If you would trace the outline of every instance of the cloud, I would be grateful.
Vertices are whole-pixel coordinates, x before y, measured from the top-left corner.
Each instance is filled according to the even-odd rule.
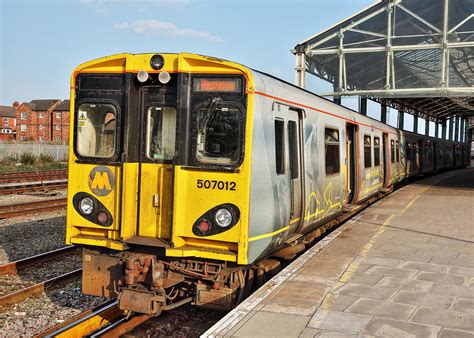
[[[138,34],[161,35],[172,37],[190,37],[197,38],[213,42],[222,42],[224,40],[217,36],[215,36],[205,31],[200,31],[192,29],[186,28],[179,28],[173,23],[155,20],[136,20],[130,23],[126,22],[115,24],[113,28],[120,29],[130,29]]]

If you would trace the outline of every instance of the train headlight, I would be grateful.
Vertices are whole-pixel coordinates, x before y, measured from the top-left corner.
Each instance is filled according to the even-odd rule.
[[[84,215],[89,215],[93,212],[94,208],[94,201],[89,197],[84,197],[84,198],[80,200],[79,207],[81,211]]]
[[[164,64],[164,59],[161,55],[157,54],[156,54],[152,56],[150,60],[150,64],[153,69],[158,70],[162,68]]]
[[[233,219],[232,214],[229,210],[225,208],[220,208],[222,209],[217,210],[215,214],[215,221],[217,225],[223,228],[229,227],[232,223]]]

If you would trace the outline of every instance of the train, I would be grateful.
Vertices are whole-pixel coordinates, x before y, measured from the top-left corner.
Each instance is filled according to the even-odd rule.
[[[468,166],[469,144],[438,139],[396,129],[272,76],[227,60],[190,53],[166,53],[132,54],[125,53],[101,58],[77,66],[71,77],[71,118],[66,242],[83,248],[83,270],[82,291],[87,294],[117,299],[120,309],[132,312],[154,315],[187,303],[208,308],[227,310],[239,303],[256,283],[310,245],[343,215],[387,193],[407,178]]]

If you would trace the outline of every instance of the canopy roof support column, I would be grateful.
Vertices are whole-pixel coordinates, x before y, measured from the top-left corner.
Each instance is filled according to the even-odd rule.
[[[295,67],[295,84],[301,88],[305,88],[306,68],[306,61],[305,53],[298,53],[296,54],[295,55],[295,62],[296,60]]]

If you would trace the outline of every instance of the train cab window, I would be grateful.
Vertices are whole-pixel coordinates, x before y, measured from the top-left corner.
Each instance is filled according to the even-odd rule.
[[[174,156],[175,152],[176,124],[176,109],[172,107],[153,106],[148,108],[147,112],[146,145],[146,155],[149,159],[156,160],[172,160]]]
[[[380,166],[380,138],[378,137],[374,137],[374,165],[375,167]]]
[[[391,163],[395,163],[396,158],[395,157],[395,144],[394,140],[391,140]]]
[[[297,129],[297,125],[295,121],[288,121],[288,138],[289,144],[290,170],[290,174],[292,179],[297,179],[299,175],[298,156],[299,152],[298,151]]]
[[[83,157],[102,158],[110,158],[115,154],[116,142],[116,116],[117,112],[115,107],[111,104],[90,104],[86,103],[79,106],[77,114],[77,138],[76,149],[78,154]]]
[[[364,166],[365,168],[369,168],[372,167],[371,148],[371,136],[365,135],[364,138]]]
[[[400,162],[400,146],[399,141],[396,141],[396,162]]]
[[[275,135],[275,151],[276,169],[276,173],[280,175],[280,174],[284,174],[285,170],[285,157],[284,148],[285,150],[284,143],[284,121],[276,118],[274,127]]]
[[[326,173],[327,175],[336,174],[340,172],[340,163],[339,146],[340,148],[339,141],[339,131],[334,129],[325,128],[325,157]]]
[[[213,98],[210,102],[204,103],[197,106],[198,124],[198,129],[196,153],[196,159],[202,163],[221,165],[234,165],[240,160],[242,152],[242,135],[244,115],[244,109],[238,103],[226,102],[219,98]]]

